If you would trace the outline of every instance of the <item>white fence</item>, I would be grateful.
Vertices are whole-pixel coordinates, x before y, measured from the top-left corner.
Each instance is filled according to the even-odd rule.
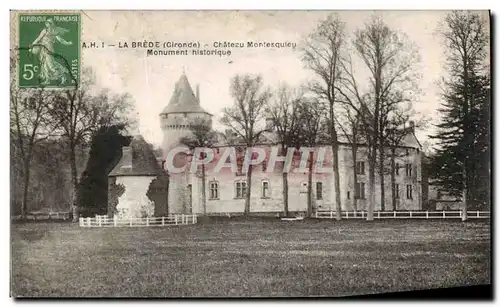
[[[79,226],[82,227],[144,227],[163,226],[182,225],[197,224],[197,215],[185,215],[183,214],[179,215],[175,215],[171,215],[164,217],[157,217],[135,218],[110,218],[104,215],[102,216],[97,216],[93,218],[88,217],[79,219]]]
[[[462,219],[462,211],[457,210],[455,211],[374,211],[373,214],[374,219]],[[364,219],[368,216],[366,211],[342,211],[341,213],[343,219]],[[470,219],[485,219],[490,218],[490,211],[467,211],[467,217]],[[315,218],[322,219],[334,219],[336,216],[336,211],[317,211],[315,214]]]

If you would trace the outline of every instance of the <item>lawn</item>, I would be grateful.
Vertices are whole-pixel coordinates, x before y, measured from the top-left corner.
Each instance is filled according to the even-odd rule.
[[[490,284],[490,226],[488,221],[428,220],[328,221],[298,221],[256,220],[246,221],[231,219],[179,227],[87,229],[71,223],[40,223],[12,224],[12,271],[11,280],[12,295],[18,297],[58,297],[62,296],[81,297],[157,297],[326,296],[341,296],[482,284]]]

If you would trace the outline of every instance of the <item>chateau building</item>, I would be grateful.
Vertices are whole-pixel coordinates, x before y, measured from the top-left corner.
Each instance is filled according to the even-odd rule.
[[[240,156],[244,149],[236,144],[226,144],[222,142],[214,148],[214,162],[206,166],[206,209],[202,204],[202,182],[200,172],[185,171],[177,174],[169,174],[168,199],[168,213],[195,213],[199,214],[236,213],[244,212],[245,195],[248,188],[251,188],[250,213],[278,213],[283,211],[283,188],[282,173],[283,163],[278,163],[271,173],[268,167],[270,152],[278,147],[270,131],[266,141],[258,146],[267,152],[266,158],[261,164],[252,166],[252,182],[247,182],[246,174],[231,171],[231,167],[226,167],[217,172],[214,166],[225,151],[234,147]],[[385,210],[422,210],[422,170],[421,163],[422,155],[421,146],[416,137],[412,125],[406,135],[397,150],[395,182],[396,200],[396,208],[393,208],[391,182],[389,172],[384,178]],[[161,127],[164,135],[162,147],[164,157],[168,156],[172,149],[183,145],[178,141],[191,133],[190,125],[201,119],[211,123],[212,115],[204,110],[200,104],[200,95],[198,86],[195,94],[184,73],[175,85],[173,94],[168,104],[160,115]],[[368,175],[369,167],[366,156],[366,147],[359,143],[356,164],[352,161],[351,146],[346,142],[340,144],[339,153],[340,188],[342,210],[366,209],[369,190],[368,185]],[[298,154],[292,163],[294,171],[288,173],[289,212],[307,212],[308,171],[295,172],[301,159]],[[316,172],[312,174],[313,210],[335,210],[335,201],[334,178],[332,172]],[[321,150],[325,156],[323,168],[328,169],[332,168],[331,147],[327,145],[315,148],[317,156]],[[376,199],[375,210],[381,210],[381,185],[376,174]],[[357,173],[357,183],[353,179],[353,172]]]

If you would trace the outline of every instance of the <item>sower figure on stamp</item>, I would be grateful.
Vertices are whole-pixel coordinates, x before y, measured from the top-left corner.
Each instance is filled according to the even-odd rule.
[[[56,60],[56,57],[54,51],[54,46],[56,41],[64,45],[72,45],[72,42],[64,40],[61,35],[69,31],[69,30],[56,26],[52,19],[48,19],[45,24],[45,28],[40,33],[30,47],[30,52],[38,56],[40,63],[40,72],[39,76],[42,82],[41,84],[48,84],[52,81],[56,81],[60,80],[61,85],[66,83],[69,71],[66,67]]]

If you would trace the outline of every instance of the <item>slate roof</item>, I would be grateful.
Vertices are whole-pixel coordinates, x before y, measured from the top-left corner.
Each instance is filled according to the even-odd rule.
[[[129,146],[131,150],[130,154],[132,155],[131,162],[132,160],[131,167],[126,165],[127,156],[126,158],[124,154],[118,163],[109,174],[108,176],[157,176],[166,172],[161,168],[153,151],[141,135],[136,135],[132,140]]]
[[[203,113],[210,114],[201,107],[199,100],[195,95],[187,78],[185,74],[182,74],[180,78],[176,83],[173,93],[168,105],[164,109],[161,114],[178,113]]]

